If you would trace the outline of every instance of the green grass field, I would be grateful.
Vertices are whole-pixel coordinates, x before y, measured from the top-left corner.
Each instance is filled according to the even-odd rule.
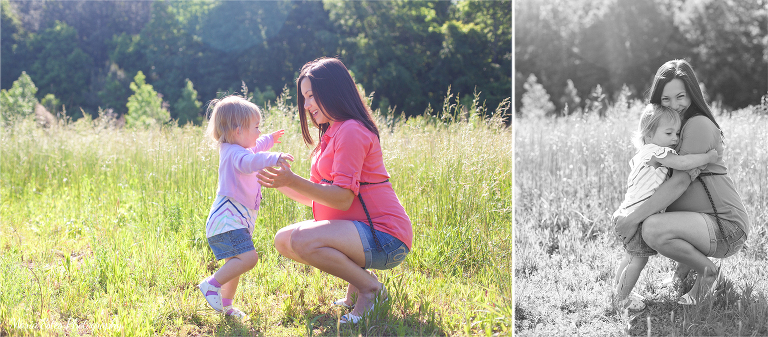
[[[768,116],[759,116],[745,110],[716,117],[726,136],[725,162],[754,224],[746,248],[733,257],[721,260],[724,274],[732,282],[721,297],[694,307],[680,306],[674,289],[662,287],[659,282],[673,270],[672,260],[658,255],[650,258],[636,288],[646,298],[647,310],[635,315],[612,312],[609,302],[616,266],[624,251],[611,230],[610,215],[623,200],[629,168],[628,162],[634,152],[630,137],[635,128],[641,106],[636,103],[629,109],[608,108],[608,118],[600,119],[593,116],[543,120],[517,119],[515,123],[515,236],[514,291],[516,336],[556,336],[567,335],[598,336],[638,335],[669,336],[743,336],[768,335],[768,284],[765,280],[768,267],[768,236],[765,225],[768,219]]]
[[[251,317],[246,323],[216,315],[199,293],[195,285],[218,268],[205,238],[204,224],[217,187],[218,152],[204,139],[202,127],[166,127],[155,130],[116,129],[105,121],[84,119],[45,129],[26,121],[3,127],[0,137],[0,198],[0,274],[0,335],[170,335],[327,336],[510,335],[512,331],[512,128],[503,126],[498,117],[482,120],[471,112],[468,119],[454,118],[457,105],[448,103],[439,117],[421,116],[407,121],[378,116],[385,162],[396,192],[414,224],[414,248],[401,267],[378,273],[390,292],[390,299],[377,316],[350,328],[336,325],[341,311],[329,305],[346,292],[342,280],[279,256],[271,243],[278,228],[312,217],[310,209],[291,201],[275,190],[266,189],[253,239],[260,258],[257,267],[242,277],[235,304]],[[286,129],[286,134],[273,149],[295,155],[294,172],[308,178],[310,152],[303,143],[294,107],[280,101],[265,112],[263,131]]]

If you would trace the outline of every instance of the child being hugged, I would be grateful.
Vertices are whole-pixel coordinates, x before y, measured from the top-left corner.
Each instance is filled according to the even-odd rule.
[[[206,234],[208,242],[217,260],[226,260],[225,264],[214,274],[201,282],[198,287],[210,306],[218,312],[243,319],[247,316],[243,312],[231,305],[238,285],[240,275],[252,269],[259,259],[251,237],[262,197],[260,185],[256,176],[256,172],[270,166],[288,165],[294,158],[289,154],[274,152],[262,152],[270,149],[284,133],[282,129],[267,135],[260,137],[261,112],[256,105],[241,97],[232,95],[218,100],[213,100],[209,105],[214,106],[206,132],[218,145],[220,158],[217,196],[214,201],[206,223]]]
[[[716,150],[711,150],[705,154],[678,155],[673,148],[679,141],[678,135],[681,127],[681,115],[670,108],[650,103],[643,109],[635,139],[635,144],[638,150],[630,161],[631,170],[628,180],[628,188],[623,202],[613,214],[613,220],[630,212],[638,207],[653,194],[656,190],[668,177],[669,168],[687,171],[717,161],[719,156]],[[618,267],[615,282],[616,286],[612,305],[621,310],[642,310],[646,307],[640,296],[632,291],[642,270],[648,261],[648,257],[657,254],[642,238],[642,223],[629,241],[624,244],[625,254]]]

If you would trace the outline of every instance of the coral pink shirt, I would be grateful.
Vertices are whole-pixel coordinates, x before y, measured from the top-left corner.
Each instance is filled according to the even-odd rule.
[[[368,224],[368,220],[357,195],[361,193],[367,209],[376,230],[387,233],[399,239],[411,249],[413,235],[411,222],[395,193],[390,182],[361,186],[360,182],[377,183],[387,180],[389,176],[385,168],[379,139],[357,120],[335,121],[321,138],[320,149],[312,158],[310,181],[320,184],[322,179],[332,181],[334,185],[350,190],[356,195],[350,208],[345,212],[314,202],[312,206],[315,220],[356,220]]]

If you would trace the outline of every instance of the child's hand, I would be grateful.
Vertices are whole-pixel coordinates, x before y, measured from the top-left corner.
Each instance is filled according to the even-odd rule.
[[[707,152],[707,154],[709,157],[709,162],[712,163],[717,162],[720,157],[720,156],[716,150],[714,149],[711,150]]]
[[[281,153],[280,157],[277,162],[277,166],[285,167],[290,168],[290,165],[289,160],[290,162],[294,161],[294,159],[292,155],[285,153]]]
[[[279,140],[279,138],[283,136],[285,131],[282,129],[271,133],[271,134],[275,143],[281,143]],[[293,160],[292,158],[291,160]]]

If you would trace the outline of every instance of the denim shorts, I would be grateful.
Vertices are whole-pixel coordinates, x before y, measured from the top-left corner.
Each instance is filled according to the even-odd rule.
[[[709,251],[704,254],[709,257],[722,258],[731,256],[738,252],[744,246],[747,236],[743,229],[734,222],[723,219],[719,220],[723,228],[719,228],[716,217],[704,213],[700,213],[705,220],[709,231],[710,245]]]
[[[627,253],[632,256],[639,257],[647,257],[659,254],[655,250],[648,246],[646,242],[642,239],[642,222],[638,226],[636,231],[628,243],[624,244],[624,248]],[[616,218],[614,218],[613,220],[614,229],[616,226]]]
[[[402,241],[387,233],[376,230],[376,236],[384,250],[377,249],[375,241],[372,235],[371,228],[367,224],[360,221],[353,221],[357,229],[361,239],[365,256],[365,265],[364,269],[369,269],[384,270],[393,268],[401,264],[409,252],[408,248]]]
[[[241,228],[216,235],[208,238],[209,245],[217,260],[220,260],[236,256],[243,253],[248,252],[255,249],[251,236],[246,228]]]

